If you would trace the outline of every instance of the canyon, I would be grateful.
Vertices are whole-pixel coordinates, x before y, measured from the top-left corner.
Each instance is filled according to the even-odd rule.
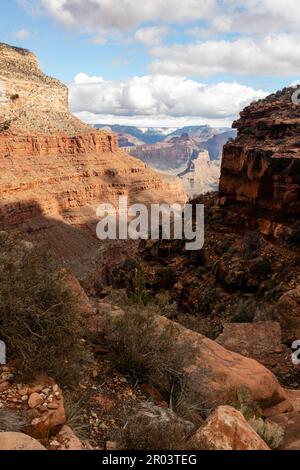
[[[95,130],[75,118],[68,110],[68,88],[57,80],[47,76],[39,69],[37,58],[29,51],[0,43],[0,83],[3,94],[0,106],[0,194],[1,198],[0,215],[0,229],[17,228],[29,233],[31,238],[47,239],[59,255],[75,269],[77,276],[84,277],[95,268],[101,248],[95,234],[96,219],[96,209],[101,202],[115,203],[120,195],[127,195],[130,202],[139,202],[149,204],[153,202],[185,202],[186,198],[179,179],[168,177],[162,178],[144,163],[126,154],[118,145],[116,136],[108,132]]]
[[[244,450],[299,449],[300,397],[300,365],[291,361],[291,344],[300,335],[300,261],[298,162],[300,112],[298,106],[291,103],[292,87],[247,106],[233,126],[238,129],[237,138],[225,143],[221,166],[220,190],[204,194],[217,178],[220,148],[229,136],[227,131],[213,134],[211,129],[198,129],[169,136],[161,141],[142,144],[136,139],[131,146],[133,154],[141,146],[142,156],[137,159],[119,146],[120,137],[108,131],[91,128],[68,113],[68,89],[58,81],[42,74],[34,55],[26,50],[0,44],[0,180],[1,332],[4,338],[4,324],[15,331],[5,338],[10,342],[8,364],[0,368],[0,448],[89,449],[105,450],[130,449],[208,449]],[[193,197],[192,205],[203,204],[205,208],[205,245],[196,252],[184,250],[185,240],[164,239],[100,241],[96,238],[96,209],[101,202],[116,203],[120,195],[127,195],[130,202],[185,202],[187,198],[181,183]],[[79,424],[86,427],[87,439],[77,437],[68,420],[68,400],[73,393],[70,410],[77,409]],[[34,383],[18,377],[26,363],[34,365]],[[25,334],[28,349],[13,348],[15,336],[20,341]],[[17,433],[10,413],[26,419]],[[65,373],[74,370],[76,383],[64,383]],[[41,242],[51,249],[46,259],[40,249]],[[75,344],[81,357],[68,356]],[[11,239],[11,232],[17,232],[19,238]],[[208,186],[201,185],[203,175]],[[159,166],[159,173],[149,166]]]
[[[111,129],[117,134],[119,143],[129,154],[138,158],[162,174],[176,176],[182,179],[185,191],[190,199],[206,192],[218,189],[222,150],[225,143],[236,135],[236,130],[212,128],[206,125],[200,126],[189,126],[177,129],[154,129],[142,130],[134,127],[116,126],[105,126],[104,129]]]

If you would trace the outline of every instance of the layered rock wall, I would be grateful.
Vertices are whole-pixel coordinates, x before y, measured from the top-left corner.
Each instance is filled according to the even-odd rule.
[[[220,200],[223,205],[231,205],[237,203],[253,208],[258,215],[278,218],[284,221],[288,216],[300,216],[300,106],[293,103],[291,97],[296,88],[291,87],[278,92],[248,106],[241,112],[240,117],[233,125],[238,131],[237,138],[224,146],[221,170],[220,187]]]
[[[163,181],[155,171],[148,168],[146,164],[128,155],[118,148],[116,137],[112,133],[92,129],[70,114],[68,110],[68,92],[66,87],[57,80],[46,76],[39,69],[37,59],[29,51],[0,44],[0,85],[3,93],[0,102],[0,229],[17,228],[50,241],[62,258],[67,259],[78,268],[75,274],[80,277],[80,269],[83,270],[84,256],[88,264],[95,264],[96,253],[99,249],[99,242],[96,238],[95,226],[97,222],[96,211],[99,204],[104,202],[117,203],[120,195],[128,195],[129,202],[142,202],[146,204],[153,202],[186,202],[186,196],[179,182]]]

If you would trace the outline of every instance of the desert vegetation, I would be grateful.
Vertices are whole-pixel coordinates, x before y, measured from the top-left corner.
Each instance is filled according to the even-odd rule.
[[[14,363],[20,379],[25,380],[33,379],[38,373],[46,373],[64,383],[74,380],[78,380],[80,366],[87,356],[82,343],[83,332],[79,324],[80,306],[76,299],[76,295],[67,286],[67,272],[58,263],[45,246],[37,246],[4,232],[0,232],[0,325],[1,337],[6,343],[8,355]]]

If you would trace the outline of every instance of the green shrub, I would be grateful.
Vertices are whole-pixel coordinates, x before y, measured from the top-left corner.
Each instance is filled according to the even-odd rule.
[[[81,342],[82,334],[78,319],[80,314],[80,304],[74,294],[67,286],[66,271],[60,267],[56,260],[45,247],[35,246],[30,243],[20,241],[4,232],[0,232],[0,326],[1,338],[6,342],[8,359],[14,362],[17,376],[24,381],[33,379],[38,373],[45,373],[64,383],[77,379],[81,364],[86,355]]]
[[[241,412],[247,421],[251,419],[255,419],[261,416],[261,410],[257,402],[252,399],[251,391],[246,387],[240,387],[236,392],[236,401],[232,403],[232,406]]]
[[[271,449],[275,449],[279,447],[283,439],[284,435],[284,430],[281,426],[274,422],[269,421],[265,421],[261,418],[253,418],[249,420],[249,423],[255,431],[266,443]]]
[[[266,278],[271,274],[272,270],[272,266],[270,262],[267,258],[263,257],[261,257],[254,261],[251,267],[251,272],[260,276],[264,278]]]

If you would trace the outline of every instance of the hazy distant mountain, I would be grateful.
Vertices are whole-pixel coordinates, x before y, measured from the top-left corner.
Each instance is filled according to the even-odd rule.
[[[119,147],[125,147],[127,152],[143,161],[157,170],[166,174],[180,176],[183,180],[184,186],[189,196],[193,197],[204,192],[217,189],[220,170],[220,160],[224,144],[231,138],[236,137],[236,131],[228,128],[213,128],[207,125],[187,126],[178,129],[170,128],[140,128],[132,126],[113,125],[109,126],[98,124],[96,128],[107,128],[118,134]]]
[[[174,128],[141,128],[133,126],[113,125],[96,124],[94,127],[100,129],[109,127],[113,132],[121,136],[123,134],[131,136],[141,141],[142,143],[151,144],[164,141],[167,135],[171,134],[174,130]]]

